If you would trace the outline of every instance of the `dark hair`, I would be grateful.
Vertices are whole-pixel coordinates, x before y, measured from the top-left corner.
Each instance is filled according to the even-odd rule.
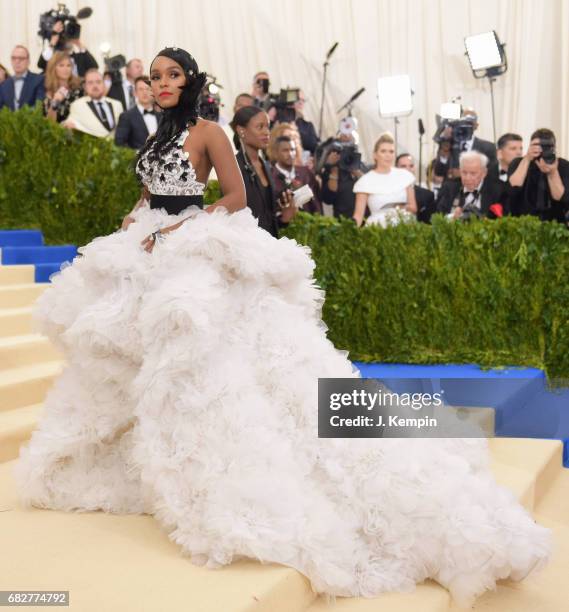
[[[395,166],[397,166],[400,160],[404,157],[411,157],[413,156],[409,153],[402,153],[398,155],[397,156],[395,160]]]
[[[278,147],[279,144],[284,143],[291,143],[293,142],[291,138],[287,136],[280,136],[276,139],[275,144],[275,148]]]
[[[555,135],[552,130],[545,128],[541,128],[534,131],[534,132],[531,136],[530,141],[536,138],[543,139],[550,139],[554,141],[555,143]]]
[[[250,100],[254,101],[254,97],[251,94],[247,93],[241,93],[237,95],[235,99],[235,104],[241,98],[245,97],[250,99]]]
[[[516,141],[523,141],[523,137],[518,134],[514,133],[505,133],[498,139],[497,144],[497,148],[500,149],[504,148],[509,142]]]
[[[135,88],[137,84],[141,81],[143,81],[145,84],[150,85],[150,80],[148,76],[146,75],[142,75],[138,77],[137,77],[134,82],[134,84]]]
[[[255,106],[246,106],[238,110],[230,123],[230,125],[234,132],[234,137],[233,139],[236,149],[240,149],[241,147],[237,132],[237,127],[241,127],[246,128],[252,118],[260,113],[265,112],[262,108]]]
[[[173,143],[174,138],[190,124],[194,126],[197,122],[199,97],[207,78],[206,73],[200,72],[196,60],[186,51],[178,47],[168,47],[159,52],[151,63],[150,71],[155,60],[159,57],[167,57],[177,63],[181,67],[186,78],[186,83],[182,88],[178,103],[175,107],[163,109],[157,131],[153,137],[149,138],[138,154],[138,159],[152,147],[152,152],[149,156],[150,161],[159,158]]]

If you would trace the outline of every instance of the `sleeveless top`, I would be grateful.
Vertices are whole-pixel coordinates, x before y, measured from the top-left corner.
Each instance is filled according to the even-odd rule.
[[[187,128],[172,139],[172,143],[160,158],[155,159],[154,145],[144,152],[136,164],[135,170],[138,180],[147,187],[151,195],[150,208],[164,208],[168,214],[178,214],[189,206],[196,205],[202,208],[205,185],[196,180],[196,172],[189,160],[189,153],[183,150],[184,143],[189,133]]]

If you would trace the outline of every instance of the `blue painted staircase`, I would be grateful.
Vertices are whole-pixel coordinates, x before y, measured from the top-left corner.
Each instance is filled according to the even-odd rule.
[[[35,265],[35,283],[46,283],[50,281],[50,276],[59,271],[63,263],[72,261],[77,254],[77,247],[73,245],[53,246],[45,246],[42,232],[38,230],[0,230],[0,264],[5,265]]]

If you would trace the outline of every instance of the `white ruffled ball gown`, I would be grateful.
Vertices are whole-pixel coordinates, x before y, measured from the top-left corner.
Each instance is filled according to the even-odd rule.
[[[42,330],[65,353],[67,367],[47,396],[42,418],[15,466],[15,476],[23,504],[62,510],[153,514],[193,562],[215,567],[244,556],[294,567],[308,577],[316,591],[345,596],[375,596],[386,591],[407,591],[429,577],[448,588],[459,602],[466,604],[501,578],[519,579],[546,561],[550,548],[550,532],[536,524],[511,493],[496,484],[490,472],[485,441],[469,439],[319,439],[317,432],[317,377],[357,377],[346,353],[333,348],[320,315],[323,295],[315,285],[310,250],[285,237],[278,240],[259,228],[248,208],[230,215],[219,209],[211,215],[187,203],[199,202],[204,189],[181,150],[188,132],[182,132],[167,156],[152,164],[143,158],[137,169],[160,208],[142,207],[127,230],[96,239],[80,250],[81,256],[59,273],[37,303],[36,316]],[[147,254],[139,242],[152,231],[190,217]]]

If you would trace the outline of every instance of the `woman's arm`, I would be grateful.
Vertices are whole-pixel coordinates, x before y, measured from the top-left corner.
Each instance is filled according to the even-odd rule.
[[[417,205],[414,188],[414,185],[411,185],[406,188],[407,196],[407,201],[406,210],[411,213],[415,215],[417,214]]]
[[[121,226],[121,230],[126,230],[130,223],[135,221],[132,214],[141,207],[145,205],[150,199],[150,194],[147,187],[143,186],[139,200],[137,202],[133,208],[124,219]]]
[[[216,123],[208,123],[206,128],[206,151],[215,170],[219,181],[223,197],[214,204],[206,208],[207,212],[211,212],[218,207],[225,207],[230,213],[246,207],[246,194],[243,179],[229,140],[222,128]]]
[[[369,195],[370,194],[364,193],[357,193],[355,200],[355,207],[353,217],[358,227],[362,225],[365,212]]]

